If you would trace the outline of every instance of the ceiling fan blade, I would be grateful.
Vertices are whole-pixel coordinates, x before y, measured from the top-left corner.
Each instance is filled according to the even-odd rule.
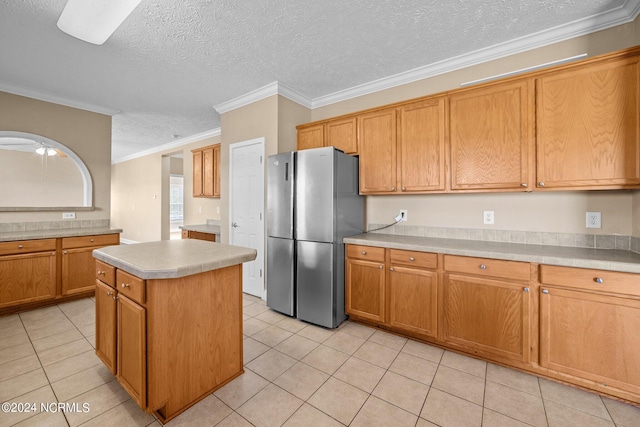
[[[58,149],[53,149],[56,151],[57,155],[58,155],[62,158],[64,158],[68,156],[65,153]]]

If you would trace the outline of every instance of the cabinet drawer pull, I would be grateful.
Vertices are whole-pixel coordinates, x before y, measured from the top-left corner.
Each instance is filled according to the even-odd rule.
[[[537,184],[541,187],[544,187],[545,185],[545,183],[544,182],[540,182]]]
[[[529,290],[529,287],[525,287],[523,290],[525,291],[523,292],[529,292],[530,288]]]
[[[363,255],[366,255],[366,251],[361,251],[362,256]]]
[[[122,283],[121,286],[123,288],[128,288],[130,285],[126,283]]]
[[[19,249],[21,249],[25,247],[21,244],[19,245],[18,246]]]
[[[598,277],[594,278],[594,280],[595,282],[600,284],[604,283],[604,280],[602,278]]]
[[[103,271],[98,271],[97,274],[100,275],[105,275],[105,272]]]
[[[68,251],[66,250],[62,252],[64,253],[62,254],[68,254]]]
[[[379,269],[383,269],[383,265],[379,265]]]
[[[543,294],[547,294],[550,292],[548,290],[544,289],[542,291]]]
[[[410,257],[409,260],[411,261],[415,261],[415,258],[414,257]]]
[[[118,298],[117,296],[113,296],[112,298],[115,302]]]
[[[94,242],[94,238],[92,238],[91,237],[90,242]]]
[[[395,186],[393,187],[391,187],[391,191],[395,191]]]
[[[394,270],[393,266],[392,268],[391,266],[389,270],[393,272]]]
[[[521,183],[521,187],[528,187],[528,184],[526,183]]]
[[[406,188],[404,187],[401,188],[402,191],[406,191]]]
[[[486,268],[486,265],[484,264],[482,264],[478,267],[483,270],[487,269]]]
[[[113,293],[111,292],[107,292],[107,296],[113,296]]]

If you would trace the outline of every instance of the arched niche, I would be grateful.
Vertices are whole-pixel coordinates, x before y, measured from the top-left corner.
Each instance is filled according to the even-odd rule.
[[[0,211],[49,211],[74,209],[79,210],[93,210],[93,184],[89,170],[79,156],[62,143],[43,136],[24,132],[8,131],[0,131],[0,181]],[[36,149],[42,147],[46,150],[44,154],[37,154]],[[55,155],[49,156],[46,151],[50,149],[55,151]]]

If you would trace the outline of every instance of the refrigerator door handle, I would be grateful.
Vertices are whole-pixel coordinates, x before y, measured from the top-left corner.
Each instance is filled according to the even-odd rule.
[[[289,164],[287,161],[285,164],[285,181],[288,181],[289,175]]]

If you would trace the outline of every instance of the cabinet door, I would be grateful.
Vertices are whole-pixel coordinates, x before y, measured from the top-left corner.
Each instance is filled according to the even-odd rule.
[[[213,147],[213,161],[214,165],[213,188],[213,197],[220,197],[220,191],[221,153],[221,147],[219,143]]]
[[[202,177],[203,187],[202,192],[203,196],[208,197],[213,197],[214,193],[214,151],[212,147],[210,147],[202,151],[202,165]]]
[[[600,295],[585,292],[543,287],[540,296],[540,335],[541,365],[548,368],[639,394],[640,390],[640,336],[640,301],[631,299]]]
[[[437,274],[433,271],[397,266],[393,265],[390,269],[389,281],[390,295],[390,304],[389,309],[390,325],[399,329],[435,338],[437,334]]]
[[[115,376],[116,372],[116,314],[117,310],[116,295],[116,291],[112,288],[99,281],[96,281],[96,292],[95,296],[96,304],[96,337],[95,341],[96,347],[96,354],[104,363]]]
[[[385,272],[383,263],[354,259],[347,259],[346,270],[346,312],[351,315],[381,323],[385,322]]]
[[[126,297],[119,293],[118,297],[117,346],[117,379],[142,409],[146,409],[146,314],[145,309]]]
[[[525,189],[529,187],[530,155],[532,137],[533,113],[531,92],[528,88],[529,83],[525,80],[500,84],[454,94],[450,99],[451,190],[484,190],[495,189],[506,190]]]
[[[203,192],[203,180],[202,182],[203,174],[203,151],[193,151],[193,188],[193,196],[196,197],[202,196]]]
[[[0,308],[18,304],[50,299],[56,297],[56,252],[41,252],[28,254],[4,256],[0,257]]]
[[[640,80],[639,59],[634,58],[593,64],[546,75],[537,80],[536,93],[537,124],[536,128],[537,158],[537,175],[538,187],[615,186],[634,185],[639,183],[640,105],[639,90]]]
[[[68,249],[62,251],[62,295],[71,295],[82,292],[90,291],[95,289],[95,261],[91,252],[98,247],[90,247],[86,248]]]
[[[396,109],[391,109],[365,114],[358,116],[357,128],[360,159],[359,165],[360,173],[360,194],[377,193],[387,193],[396,191],[396,182],[397,178],[396,171]]]
[[[356,117],[331,121],[326,124],[326,131],[327,137],[326,146],[333,146],[347,154],[355,154],[358,152],[357,141],[357,122]]]
[[[398,155],[399,159],[398,169],[400,177],[401,192],[418,192],[440,190],[445,190],[445,102],[444,98],[414,103],[399,109]]]
[[[301,150],[315,148],[324,147],[324,124],[319,124],[297,130],[297,150]]]
[[[443,290],[443,340],[447,343],[473,353],[492,355],[527,363],[529,360],[530,334],[530,315],[531,293],[527,286],[500,281],[461,275],[445,274]]]

